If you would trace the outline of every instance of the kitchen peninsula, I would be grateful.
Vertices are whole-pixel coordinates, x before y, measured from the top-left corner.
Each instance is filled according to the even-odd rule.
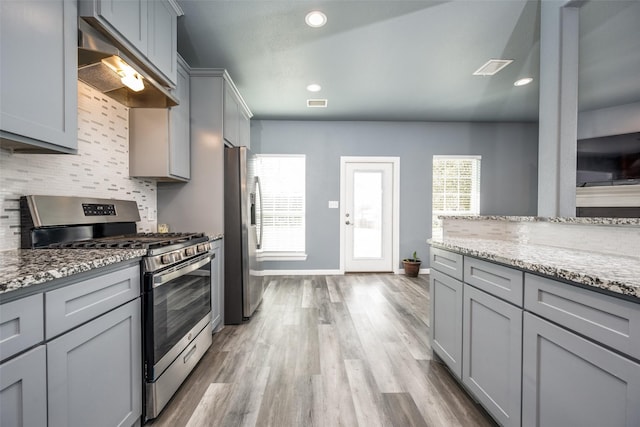
[[[430,240],[431,340],[433,350],[465,387],[501,425],[640,425],[640,407],[629,402],[640,402],[640,219],[504,217],[443,217],[443,238]]]

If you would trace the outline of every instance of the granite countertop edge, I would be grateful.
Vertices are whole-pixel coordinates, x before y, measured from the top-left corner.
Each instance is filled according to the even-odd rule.
[[[140,249],[19,249],[14,250],[0,251],[0,294],[2,294],[36,285],[47,283],[57,279],[68,277],[76,274],[142,257],[146,254],[146,250]]]
[[[640,282],[637,283],[620,280],[608,279],[600,275],[593,274],[589,272],[581,272],[578,268],[574,268],[568,264],[566,267],[559,267],[540,262],[534,262],[514,256],[510,256],[472,247],[455,242],[440,241],[429,239],[428,243],[437,248],[449,250],[462,254],[479,258],[518,268],[524,271],[541,274],[548,277],[562,279],[571,282],[596,288],[623,295],[640,299]],[[639,262],[627,257],[618,257],[623,262],[628,262],[628,263]],[[571,250],[556,248],[558,251],[571,252]],[[535,245],[526,245],[530,247]],[[607,256],[601,254],[598,256]],[[613,259],[615,256],[609,256]],[[553,248],[545,248],[548,250]],[[585,253],[581,255],[589,255]],[[506,242],[499,242],[503,244]]]
[[[548,217],[526,216],[481,216],[445,215],[437,218],[444,219],[480,221],[493,221],[516,222],[547,222],[552,223],[575,224],[606,225],[623,225],[640,226],[640,218],[616,218],[594,217]]]

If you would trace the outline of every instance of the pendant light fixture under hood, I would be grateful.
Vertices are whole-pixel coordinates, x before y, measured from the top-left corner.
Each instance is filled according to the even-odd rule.
[[[80,18],[79,23],[78,71],[78,79],[89,85],[126,106],[132,108],[166,108],[178,105],[178,101],[167,88],[160,84],[157,79],[145,71],[110,42],[100,33]]]

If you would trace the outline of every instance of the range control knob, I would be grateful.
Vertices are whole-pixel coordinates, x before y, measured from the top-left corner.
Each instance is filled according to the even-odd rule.
[[[196,251],[194,247],[187,247],[184,252],[185,256],[190,257],[190,256],[194,256],[196,253]]]
[[[206,249],[204,244],[201,244],[197,245],[197,252],[200,253],[205,252],[206,250]]]
[[[172,254],[166,254],[161,256],[161,263],[164,264],[170,264],[174,261],[173,260]]]

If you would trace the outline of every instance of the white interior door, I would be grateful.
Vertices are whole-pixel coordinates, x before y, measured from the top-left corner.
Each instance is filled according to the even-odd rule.
[[[397,220],[397,210],[394,205],[396,201],[394,181],[396,177],[397,162],[379,160],[373,161],[367,158],[355,159],[343,159],[342,186],[341,234],[343,238],[342,250],[343,268],[344,272],[394,272],[394,224]]]

